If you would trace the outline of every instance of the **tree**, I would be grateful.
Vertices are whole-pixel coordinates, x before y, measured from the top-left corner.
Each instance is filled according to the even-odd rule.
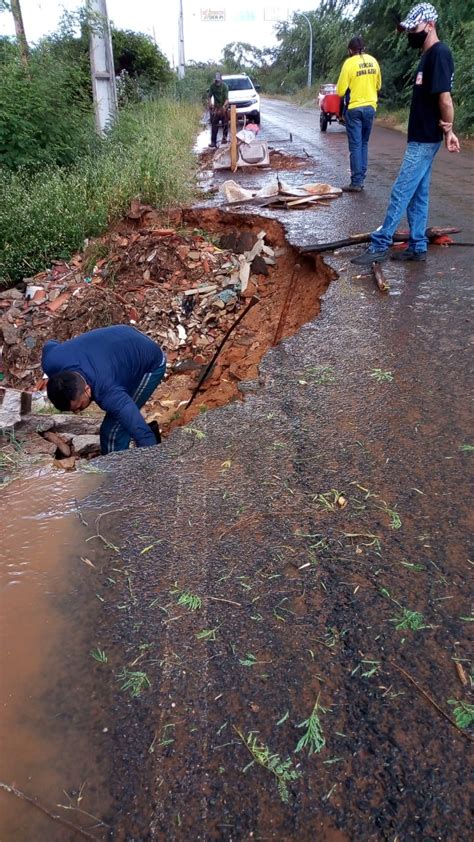
[[[224,47],[222,53],[222,62],[225,72],[229,74],[236,73],[247,72],[268,66],[269,59],[273,58],[273,51],[268,49],[260,49],[246,42],[231,42]]]
[[[172,80],[172,73],[167,59],[149,36],[144,34],[112,28],[112,38],[115,72],[117,76],[124,72],[130,77],[140,81],[142,86],[149,90],[154,88],[159,90],[164,88]]]

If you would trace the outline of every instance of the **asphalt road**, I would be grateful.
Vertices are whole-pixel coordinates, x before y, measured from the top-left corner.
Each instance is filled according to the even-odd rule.
[[[466,781],[470,745],[453,720],[456,708],[449,700],[468,701],[453,658],[469,673],[469,556],[471,527],[472,419],[468,397],[472,382],[470,309],[473,249],[432,247],[426,264],[386,267],[391,293],[382,296],[372,279],[349,264],[350,251],[326,259],[339,273],[324,297],[321,315],[267,354],[247,400],[201,415],[189,428],[176,431],[162,446],[109,457],[99,462],[108,478],[89,503],[110,515],[100,526],[102,536],[121,549],[92,556],[91,600],[97,592],[103,617],[94,630],[94,638],[109,655],[110,666],[94,673],[97,736],[107,732],[107,751],[114,764],[109,784],[116,806],[107,817],[116,839],[237,840],[259,839],[344,840],[465,840],[470,828]],[[405,146],[402,134],[374,128],[366,190],[314,210],[280,213],[292,243],[301,244],[341,237],[378,226]],[[274,140],[292,131],[294,142],[281,148],[308,155],[308,169],[316,179],[342,185],[349,175],[345,132],[337,126],[320,135],[316,110],[263,100],[263,134]],[[462,240],[472,239],[471,155],[448,156],[443,151],[436,160],[433,182],[431,224],[462,226]],[[125,664],[146,674],[150,682],[138,698],[124,701],[114,674]],[[240,182],[257,186],[275,174],[237,174]],[[309,177],[295,170],[284,177],[295,183]],[[311,725],[306,745],[298,744]]]

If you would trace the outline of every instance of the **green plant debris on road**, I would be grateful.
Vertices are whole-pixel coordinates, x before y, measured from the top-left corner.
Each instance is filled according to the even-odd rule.
[[[371,373],[370,376],[375,379],[377,383],[392,382],[394,378],[392,372],[387,370],[383,370],[379,368],[374,368]]]
[[[146,673],[141,671],[131,671],[124,667],[119,675],[118,675],[117,680],[122,682],[121,687],[121,691],[129,691],[132,698],[138,698],[144,690],[151,688],[151,683]]]
[[[171,591],[172,594],[177,595],[176,598],[177,604],[186,607],[188,610],[193,611],[199,610],[202,606],[202,599],[197,595],[187,591],[183,590],[175,589]]]
[[[458,728],[465,729],[469,728],[474,721],[474,705],[470,703],[461,700],[451,699],[447,701],[449,705],[453,706],[453,715]]]
[[[305,732],[299,740],[294,752],[300,752],[303,748],[308,748],[308,754],[318,753],[324,748],[326,741],[323,730],[320,715],[327,713],[328,709],[323,707],[320,703],[319,693],[317,698],[310,717],[297,725],[298,728],[306,728]]]
[[[297,780],[302,774],[294,767],[291,759],[282,760],[278,754],[274,753],[251,732],[246,736],[234,726],[234,728],[240,739],[252,756],[253,760],[243,768],[244,773],[255,763],[261,766],[269,772],[275,777],[278,791],[282,802],[288,802],[289,798],[289,790],[288,785]]]
[[[393,618],[389,621],[395,623],[395,629],[400,630],[408,629],[415,630],[419,630],[429,628],[424,622],[423,614],[406,608],[402,608],[401,613],[398,617]]]
[[[93,659],[100,663],[107,663],[108,659],[106,654],[105,651],[97,647],[96,649],[91,651],[90,654]]]

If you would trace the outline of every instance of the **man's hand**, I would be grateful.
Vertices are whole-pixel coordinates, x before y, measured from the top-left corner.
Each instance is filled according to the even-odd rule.
[[[459,140],[452,130],[453,129],[449,129],[449,130],[445,132],[445,146],[449,152],[460,152],[460,145]]]

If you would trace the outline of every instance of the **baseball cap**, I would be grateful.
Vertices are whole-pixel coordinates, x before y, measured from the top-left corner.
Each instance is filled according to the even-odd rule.
[[[399,27],[405,30],[409,30],[413,29],[421,23],[434,22],[438,20],[438,13],[432,4],[428,3],[419,3],[412,8],[405,19],[400,22]]]
[[[222,81],[222,74],[220,72],[216,72],[215,77],[215,81]]]

